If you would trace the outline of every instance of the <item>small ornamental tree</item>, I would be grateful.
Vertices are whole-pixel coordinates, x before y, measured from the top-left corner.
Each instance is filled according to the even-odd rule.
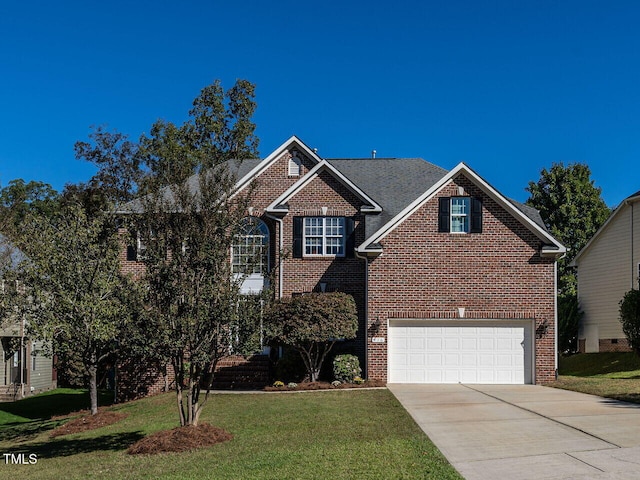
[[[355,338],[358,326],[358,320],[355,302],[351,296],[343,293],[314,293],[292,298],[285,298],[275,301],[265,314],[263,322],[267,338],[276,343],[292,347],[299,352],[305,365],[309,378],[312,382],[317,380],[323,363],[331,349],[338,340]]]
[[[636,354],[640,355],[640,290],[632,289],[626,293],[620,303],[620,320],[622,324],[623,331],[629,342],[630,346]]]

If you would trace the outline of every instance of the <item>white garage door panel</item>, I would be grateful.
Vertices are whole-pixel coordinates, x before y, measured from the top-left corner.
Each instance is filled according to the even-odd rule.
[[[394,383],[487,383],[518,384],[531,383],[531,346],[530,329],[529,325],[503,326],[499,325],[433,326],[417,325],[413,326],[399,325],[395,327],[392,322],[389,328],[389,382]]]

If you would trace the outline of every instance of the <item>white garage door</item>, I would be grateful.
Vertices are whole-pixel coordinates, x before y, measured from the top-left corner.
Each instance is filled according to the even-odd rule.
[[[519,384],[532,383],[532,344],[530,323],[501,324],[482,322],[452,322],[443,324],[421,321],[391,321],[389,328],[388,353],[389,383],[473,383],[496,384]]]

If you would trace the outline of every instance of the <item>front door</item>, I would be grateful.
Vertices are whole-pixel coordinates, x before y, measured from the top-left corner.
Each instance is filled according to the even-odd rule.
[[[20,350],[15,351],[12,356],[9,360],[10,364],[9,373],[9,383],[13,384],[17,384],[26,383],[27,373],[25,366],[26,351],[26,347],[23,347],[22,353]]]

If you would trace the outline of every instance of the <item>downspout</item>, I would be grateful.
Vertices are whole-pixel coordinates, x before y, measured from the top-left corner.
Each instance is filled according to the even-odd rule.
[[[21,398],[25,398],[24,383],[24,374],[26,358],[24,358],[25,349],[24,344],[25,324],[25,320],[23,315],[22,317],[21,322],[21,331],[20,348],[19,359],[20,357],[19,369],[21,389]]]
[[[364,368],[364,378],[368,378],[369,341],[368,338],[369,321],[368,300],[368,292],[369,288],[368,271],[369,262],[367,257],[362,255],[355,248],[355,256],[365,262],[365,278],[364,301],[364,313],[365,325],[364,338],[365,343]]]
[[[283,246],[283,221],[282,219],[266,213],[264,215],[268,218],[272,219],[278,223],[279,239],[278,252],[277,250],[278,258],[278,297],[279,299],[283,297],[283,263],[281,254]]]
[[[631,251],[631,289],[634,289],[636,280],[635,275],[636,273],[640,274],[640,272],[637,272],[636,269],[634,257],[634,206],[633,202],[630,202],[631,212],[631,243],[630,247]],[[640,289],[640,279],[638,287]]]
[[[554,325],[554,331],[555,335],[554,342],[554,359],[555,379],[558,380],[558,321],[559,323],[558,314],[558,261],[557,258],[554,262],[554,318],[555,316]],[[535,379],[533,384],[536,384]],[[535,364],[535,357],[534,362]],[[535,366],[534,369],[535,372]]]

